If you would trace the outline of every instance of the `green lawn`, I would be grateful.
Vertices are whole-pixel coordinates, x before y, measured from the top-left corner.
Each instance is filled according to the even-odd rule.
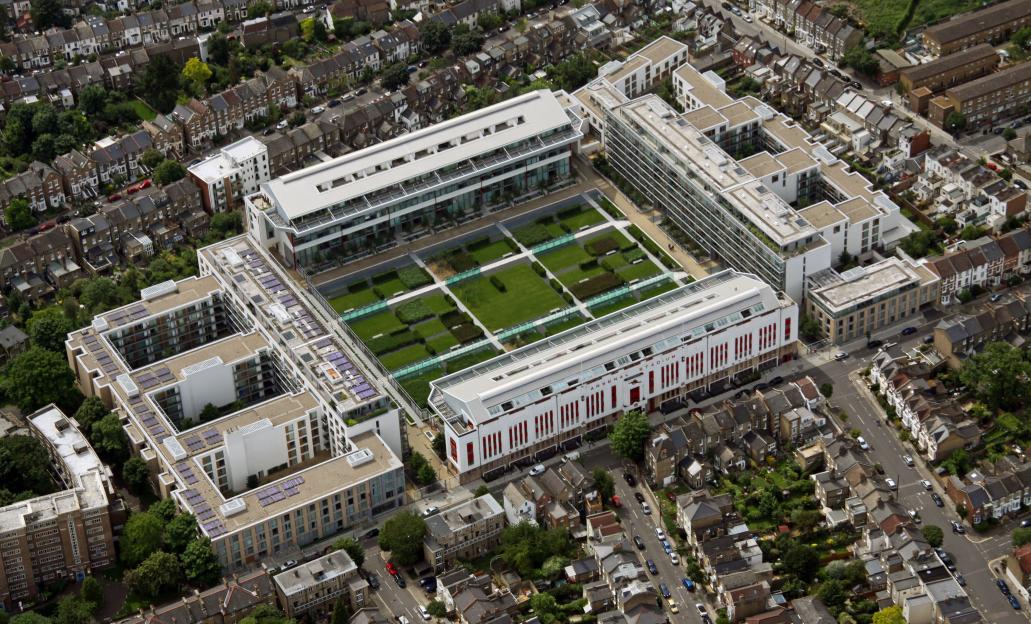
[[[460,344],[451,332],[444,332],[426,340],[426,344],[432,347],[439,356],[445,354],[451,347]]]
[[[545,336],[551,336],[580,325],[586,322],[586,318],[578,314],[557,323],[550,324],[545,329]]]
[[[141,100],[133,98],[128,100],[128,103],[142,120],[151,121],[155,119],[157,115],[157,113]]]
[[[560,222],[565,224],[574,232],[585,226],[591,226],[605,221],[604,216],[592,207],[586,204],[580,213],[561,218]]]
[[[379,301],[378,297],[371,288],[365,288],[352,293],[347,293],[334,297],[329,300],[330,305],[339,313],[363,307]]]
[[[425,296],[421,298],[430,310],[439,316],[451,311],[455,309],[455,306],[447,300],[446,295],[438,292],[434,294]]]
[[[482,266],[489,264],[501,258],[506,254],[513,252],[506,239],[503,239],[469,252],[476,261]]]
[[[649,260],[645,260],[636,264],[624,266],[620,268],[616,271],[623,279],[629,282],[635,279],[643,279],[663,273],[661,269]]]
[[[404,388],[415,402],[423,408],[427,407],[427,400],[430,388],[428,383],[446,374],[440,366],[423,370],[420,374],[405,377],[399,380],[400,385]]]
[[[585,279],[599,275],[608,272],[602,266],[595,266],[585,270],[578,267],[566,270],[564,273],[557,275],[557,279],[564,285],[568,287]]]
[[[405,366],[432,357],[423,344],[416,343],[382,355],[379,358],[384,367],[388,370],[393,371],[401,368]]]
[[[638,293],[639,300],[643,301],[661,294],[675,289],[679,287],[673,280],[667,280],[657,285],[644,290]]]
[[[396,276],[381,283],[374,284],[374,287],[388,299],[398,294],[404,293],[408,290],[404,283]]]
[[[399,321],[392,311],[386,310],[372,315],[366,316],[355,320],[349,323],[353,331],[361,338],[366,341],[377,335],[389,333],[403,328],[406,326]]]
[[[434,317],[420,322],[411,326],[411,329],[424,338],[429,338],[439,333],[447,332],[448,330],[438,318]]]
[[[556,275],[562,270],[570,266],[575,266],[591,259],[590,255],[586,253],[580,245],[572,243],[544,253],[537,256],[538,261]]]
[[[457,372],[494,357],[500,353],[498,350],[492,347],[488,347],[471,353],[464,354],[446,361],[445,365],[449,374]]]
[[[452,287],[454,293],[481,321],[491,331],[502,330],[523,322],[538,318],[547,314],[552,309],[566,307],[565,300],[527,264],[520,264],[492,273],[506,286],[506,292],[500,292],[486,275],[461,282]]]
[[[622,249],[630,244],[631,241],[617,229],[613,228],[584,241],[583,240],[583,245],[586,249],[591,243],[604,239],[612,239],[618,244],[620,249]]]
[[[632,295],[628,295],[619,299],[597,306],[589,308],[596,319],[637,303],[636,299]]]

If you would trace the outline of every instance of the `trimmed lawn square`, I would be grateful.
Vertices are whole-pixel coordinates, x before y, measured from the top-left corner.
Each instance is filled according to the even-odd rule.
[[[502,330],[523,322],[544,316],[552,309],[566,307],[565,300],[527,264],[520,264],[492,273],[506,287],[505,292],[498,291],[488,276],[477,277],[460,282],[451,287],[454,293],[482,322],[491,331]]]
[[[620,268],[615,272],[628,282],[636,279],[645,279],[662,273],[661,269],[648,259],[633,265],[628,265]]]
[[[599,318],[637,303],[635,299],[632,295],[628,295],[619,299],[600,305],[589,308],[592,314],[595,318]]]
[[[366,287],[353,292],[349,292],[336,296],[329,300],[330,305],[339,313],[343,313],[353,309],[360,308],[378,302],[380,299],[371,288]]]
[[[566,233],[558,223],[535,223],[524,226],[514,231],[513,234],[517,241],[526,247],[533,247],[548,241],[565,235]]]
[[[379,357],[381,362],[386,369],[393,371],[408,365],[425,359],[431,357],[424,345],[416,343],[382,355]]]
[[[389,299],[408,290],[404,283],[396,276],[381,283],[374,284],[374,288],[382,294],[385,299]]]
[[[568,267],[575,266],[592,259],[578,244],[569,244],[544,253],[537,256],[538,261],[552,272],[557,275],[564,269]]]
[[[568,287],[578,283],[586,279],[600,275],[607,272],[603,267],[597,265],[585,270],[577,267],[562,274],[558,275],[559,282]]]
[[[434,349],[439,356],[445,353],[452,347],[459,344],[459,343],[452,333],[447,332],[426,339],[426,344]]]
[[[420,406],[425,408],[429,405],[427,401],[430,388],[428,383],[443,376],[445,372],[442,367],[432,367],[434,368],[425,369],[419,373],[404,377],[399,380],[400,385],[404,388],[415,402]]]
[[[551,324],[544,328],[545,332],[545,336],[549,337],[582,324],[586,322],[586,318],[578,314],[559,322]]]
[[[469,252],[474,259],[482,266],[487,265],[495,261],[500,259],[505,255],[513,251],[506,238],[483,246]]]
[[[631,241],[618,230],[614,228],[611,228],[606,231],[583,241],[583,245],[585,249],[590,247],[591,244],[605,239],[610,239],[617,244],[617,248],[622,249],[631,246]]]
[[[679,287],[673,280],[666,280],[666,281],[642,291],[638,295],[640,301],[644,301],[658,295],[675,289]]]
[[[441,293],[437,293],[422,297],[423,303],[439,316],[456,309],[454,305],[448,301],[445,294]]]
[[[578,213],[560,217],[560,222],[566,225],[574,232],[585,226],[591,226],[605,221],[603,215],[589,205],[584,205],[582,211]]]
[[[387,310],[357,319],[349,323],[353,331],[364,341],[368,342],[369,339],[380,334],[387,334],[406,327],[397,318],[392,311]]]
[[[433,336],[440,333],[447,333],[448,331],[444,324],[438,318],[434,317],[411,326],[411,329],[423,338],[428,339]]]
[[[445,365],[449,374],[457,372],[494,357],[501,353],[493,347],[487,347],[471,353],[467,353],[456,357],[446,361]]]

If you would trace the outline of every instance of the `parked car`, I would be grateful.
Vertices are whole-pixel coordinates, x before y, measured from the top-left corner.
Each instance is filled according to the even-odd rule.
[[[140,190],[143,190],[148,188],[152,186],[152,181],[149,179],[144,179],[138,185]]]
[[[704,604],[702,603],[696,603],[696,609],[698,610],[699,614],[703,616],[704,617],[708,617],[708,613]]]
[[[860,448],[865,451],[870,451],[870,446],[862,436],[856,437]]]
[[[634,494],[635,499],[640,503],[644,503],[645,499],[644,495],[640,492],[635,491]]]
[[[331,108],[338,106],[342,103],[339,99],[332,99],[328,101],[327,106]]]
[[[375,574],[370,573],[368,576],[367,581],[371,589],[376,590],[380,589],[380,584],[378,578]]]
[[[427,610],[425,606],[419,604],[418,609],[421,616],[424,621],[431,621],[432,617]]]
[[[913,456],[905,455],[902,458],[905,464],[910,467],[914,466],[914,459],[911,457]]]
[[[611,504],[612,502],[613,507],[620,508],[622,507],[622,503],[621,498],[617,495],[613,495],[611,499]]]
[[[902,329],[900,333],[904,336],[908,336],[914,334],[918,331],[916,327],[910,326]]]
[[[109,202],[112,202],[120,200],[122,196],[118,193],[114,193],[114,194],[108,196],[107,198]]]
[[[645,550],[646,546],[645,543],[641,537],[637,535],[633,536],[633,541],[636,547],[640,550]]]
[[[656,526],[655,531],[657,538],[661,540],[665,540],[666,537],[664,532],[662,528],[657,527]]]
[[[1003,594],[1009,596],[1011,593],[1009,587],[1003,579],[996,579],[996,584],[1000,590]]]
[[[646,559],[646,565],[649,571],[653,575],[657,575],[658,571],[655,562],[650,559]]]
[[[650,515],[651,513],[651,509],[647,502],[641,503],[642,511],[642,513],[646,515]]]
[[[957,521],[952,521],[950,522],[953,532],[959,534],[965,534],[965,528],[962,524]]]
[[[628,472],[624,472],[623,477],[625,481],[629,487],[636,487],[636,480],[632,474]]]
[[[397,574],[393,577],[399,588],[404,589],[406,586],[406,582],[404,578],[401,574]]]
[[[531,476],[537,476],[543,474],[546,470],[544,464],[537,464],[530,469],[529,474]]]
[[[695,587],[694,581],[688,578],[683,578],[682,581],[683,586],[689,591],[694,591]]]
[[[891,478],[887,478],[886,477],[885,482],[889,489],[893,490],[897,490],[898,487],[896,482]]]
[[[276,128],[276,129],[281,130],[285,129],[288,125],[288,121],[284,119],[277,123]]]
[[[930,496],[935,505],[940,508],[944,507],[944,502],[940,496],[936,493],[932,492]]]
[[[675,552],[670,552],[669,554],[671,562],[674,565],[679,565],[680,562],[678,554]]]
[[[961,587],[965,587],[966,583],[965,579],[962,575],[956,574],[955,578],[957,582]]]
[[[997,302],[1002,299],[1003,295],[1002,293],[993,293],[989,298],[989,299],[992,303]]]
[[[430,506],[425,508],[423,512],[423,517],[428,517],[438,512],[439,512],[439,508],[435,506]]]
[[[1016,610],[1020,610],[1021,608],[1020,604],[1016,597],[1012,595],[1007,595],[1007,599],[1011,607]]]
[[[387,561],[385,566],[387,571],[391,576],[395,576],[398,573],[396,568],[395,567],[392,563],[392,562]]]
[[[659,588],[660,592],[664,598],[670,598],[672,594],[667,584],[665,583],[660,583]]]
[[[322,105],[318,105],[310,109],[311,113],[316,115],[325,112],[326,108]]]
[[[363,537],[369,539],[373,538],[378,537],[380,532],[379,528],[372,528],[363,535]]]
[[[1028,518],[1021,521],[1020,526],[1023,528],[1031,527],[1031,518]]]
[[[839,352],[833,357],[837,361],[843,361],[846,359],[848,359],[849,355],[845,352]]]
[[[930,491],[932,490],[932,485],[930,481],[925,479],[924,479],[920,481],[920,483],[924,488],[925,490]]]
[[[679,613],[679,608],[675,601],[671,598],[668,601],[670,612],[675,614]]]
[[[883,345],[883,341],[875,339],[867,342],[866,347],[868,349],[877,349]]]
[[[922,520],[921,519],[917,510],[908,510],[908,514],[915,524],[920,524]]]

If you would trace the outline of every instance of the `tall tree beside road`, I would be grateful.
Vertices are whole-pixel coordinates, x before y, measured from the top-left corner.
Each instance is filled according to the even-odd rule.
[[[180,162],[173,160],[166,160],[153,170],[153,177],[155,182],[162,186],[175,182],[182,179],[186,176],[187,172],[185,168]]]
[[[36,219],[33,214],[28,201],[21,197],[12,199],[10,203],[5,209],[4,217],[9,228],[13,231],[17,231],[27,229],[36,224]]]
[[[421,559],[423,552],[422,547],[423,539],[426,533],[426,526],[424,520],[410,511],[402,511],[395,514],[387,520],[379,536],[378,541],[380,548],[391,553],[391,559],[398,565],[407,566],[417,562]]]
[[[425,51],[432,55],[436,55],[446,50],[450,43],[451,33],[449,29],[441,22],[431,19],[427,19],[422,21],[419,27],[423,47]]]
[[[971,357],[959,371],[959,380],[970,389],[979,400],[993,407],[1003,409],[1016,409],[1026,404],[1031,395],[1031,363],[1026,359],[1022,350],[1005,342],[994,342],[988,344],[982,352]]]
[[[389,90],[393,90],[406,84],[410,78],[405,63],[394,63],[383,70],[380,80],[383,88]]]
[[[937,548],[941,546],[943,542],[944,536],[942,529],[940,527],[933,525],[926,525],[920,530],[923,536],[930,546]]]
[[[596,488],[604,501],[611,500],[615,490],[614,481],[611,475],[606,469],[600,467],[595,469],[592,474]]]
[[[609,435],[609,439],[613,450],[619,456],[637,462],[643,458],[645,444],[650,434],[650,428],[647,416],[643,412],[636,410],[625,414],[617,421]]]
[[[358,568],[362,567],[365,561],[365,552],[362,546],[353,538],[339,538],[333,544],[333,548],[337,550],[343,550],[347,553]]]

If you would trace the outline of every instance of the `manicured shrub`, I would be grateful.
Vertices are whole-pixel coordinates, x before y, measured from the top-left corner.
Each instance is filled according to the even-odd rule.
[[[584,209],[582,203],[577,205],[563,210],[557,213],[556,217],[560,220],[565,220],[565,219],[579,215]]]
[[[568,292],[563,292],[562,295],[566,302],[570,304],[574,304],[574,297]]]
[[[586,244],[584,248],[588,253],[594,256],[601,256],[611,251],[619,249],[619,243],[611,237],[605,237],[603,238],[596,239]]]
[[[601,197],[598,201],[599,206],[614,219],[624,219],[625,215],[606,197]]]
[[[562,293],[563,291],[563,287],[561,283],[556,279],[549,279],[549,283],[553,289],[557,292]]]
[[[370,350],[377,355],[382,355],[382,354],[423,340],[421,336],[409,329],[405,328],[395,333],[375,338],[368,341],[367,345]]]
[[[450,330],[453,336],[462,344],[478,339],[484,335],[482,330],[477,326],[471,323],[465,323],[454,327]]]
[[[440,317],[445,327],[451,328],[462,324],[471,322],[471,319],[464,313],[458,310],[454,310],[447,313]]]
[[[614,273],[603,273],[571,286],[570,289],[575,296],[582,301],[603,293],[622,285],[624,280]]]
[[[466,249],[471,252],[478,250],[491,244],[491,241],[489,237],[483,237],[467,244]]]
[[[538,262],[533,262],[532,266],[534,270],[539,276],[544,277],[546,276],[546,271],[544,267]]]
[[[592,259],[579,263],[579,269],[583,271],[588,271],[598,267],[598,259]]]
[[[496,275],[492,275],[489,279],[491,284],[500,292],[504,293],[508,290],[505,285]]]
[[[386,272],[372,277],[373,284],[382,284],[386,282],[390,281],[398,277],[398,273],[393,270]]]
[[[572,228],[567,224],[563,222],[561,224],[560,222],[560,227],[564,232],[568,233],[572,233]]]
[[[417,299],[403,303],[396,308],[395,313],[399,320],[403,323],[410,325],[427,318],[433,316],[433,312],[429,308],[423,301]]]
[[[628,263],[632,263],[645,258],[645,252],[639,248],[635,245],[633,249],[628,250],[623,253],[624,258]]]
[[[400,269],[397,273],[398,277],[403,284],[410,290],[432,283],[432,279],[428,273],[420,267],[416,266],[411,266]]]

